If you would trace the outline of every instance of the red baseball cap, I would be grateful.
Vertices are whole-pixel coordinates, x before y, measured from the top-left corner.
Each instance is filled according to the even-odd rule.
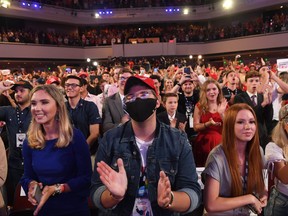
[[[48,80],[47,79],[46,84],[50,84],[55,83],[60,84],[61,81],[60,78],[59,78],[55,76],[50,76]]]
[[[86,72],[82,71],[77,75],[82,78],[86,78],[90,75]]]
[[[127,80],[125,84],[124,91],[125,96],[127,94],[131,88],[132,87],[138,84],[143,84],[149,88],[155,91],[156,95],[158,95],[158,92],[155,87],[153,79],[152,79],[148,77],[137,75],[133,76],[130,76]]]

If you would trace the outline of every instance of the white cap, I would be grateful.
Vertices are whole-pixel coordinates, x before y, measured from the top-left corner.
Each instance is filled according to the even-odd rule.
[[[1,74],[4,75],[9,75],[11,72],[11,70],[7,69],[3,69],[5,70],[0,70]]]

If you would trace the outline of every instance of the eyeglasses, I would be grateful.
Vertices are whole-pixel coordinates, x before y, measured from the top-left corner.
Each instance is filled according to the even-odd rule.
[[[148,89],[146,90],[140,90],[132,94],[129,94],[125,95],[124,99],[124,103],[128,103],[132,102],[136,100],[136,98],[146,99],[150,97],[152,93],[154,95],[155,95],[153,91]]]
[[[70,87],[74,89],[75,88],[78,86],[81,86],[79,84],[73,83],[69,84],[71,83],[65,83],[64,87],[65,85],[65,88],[69,88]]]
[[[127,79],[130,77],[124,77],[122,76],[118,78],[122,81],[128,80]]]

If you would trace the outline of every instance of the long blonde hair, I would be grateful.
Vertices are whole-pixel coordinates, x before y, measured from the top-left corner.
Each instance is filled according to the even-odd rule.
[[[217,97],[217,105],[221,104],[223,97],[224,99],[223,94],[221,88],[218,82],[215,80],[211,78],[208,78],[203,84],[201,87],[200,91],[199,108],[199,109],[203,111],[204,113],[209,111],[207,96],[206,97],[207,86],[210,84],[215,84],[218,89],[219,93]]]
[[[258,194],[262,194],[264,189],[264,181],[262,173],[263,165],[260,149],[258,130],[257,119],[254,111],[249,105],[242,103],[238,103],[240,104],[235,104],[226,110],[223,122],[222,140],[222,144],[225,155],[227,159],[229,168],[231,175],[231,192],[232,196],[238,196],[243,195],[243,191],[238,164],[238,159],[236,147],[236,138],[234,130],[237,114],[242,110],[246,110],[250,111],[253,115],[255,120],[256,128],[255,135],[251,140],[247,142],[246,151],[247,156],[248,154],[248,163],[249,165],[248,170],[247,189],[246,193],[250,194],[254,191],[258,193]]]
[[[285,118],[284,118],[280,120],[279,121],[275,127],[272,132],[272,141],[277,145],[283,150],[284,156],[287,160],[288,158],[288,135],[285,129]]]
[[[57,109],[57,113],[55,117],[59,125],[59,136],[57,141],[55,145],[59,148],[67,147],[72,140],[73,136],[73,129],[71,124],[69,118],[68,112],[65,104],[63,95],[57,87],[53,85],[39,85],[34,88],[30,93],[30,100],[35,92],[42,90],[49,94],[56,102]],[[32,148],[37,148],[41,149],[45,147],[45,132],[43,126],[35,121],[35,119],[32,114],[32,120],[29,126],[27,134],[29,145]]]

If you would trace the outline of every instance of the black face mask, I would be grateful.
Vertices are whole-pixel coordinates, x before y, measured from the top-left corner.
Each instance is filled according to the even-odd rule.
[[[136,98],[135,101],[127,103],[126,104],[126,110],[132,119],[136,121],[137,122],[143,122],[151,116],[156,109],[156,107],[157,99],[151,98],[146,99]]]

